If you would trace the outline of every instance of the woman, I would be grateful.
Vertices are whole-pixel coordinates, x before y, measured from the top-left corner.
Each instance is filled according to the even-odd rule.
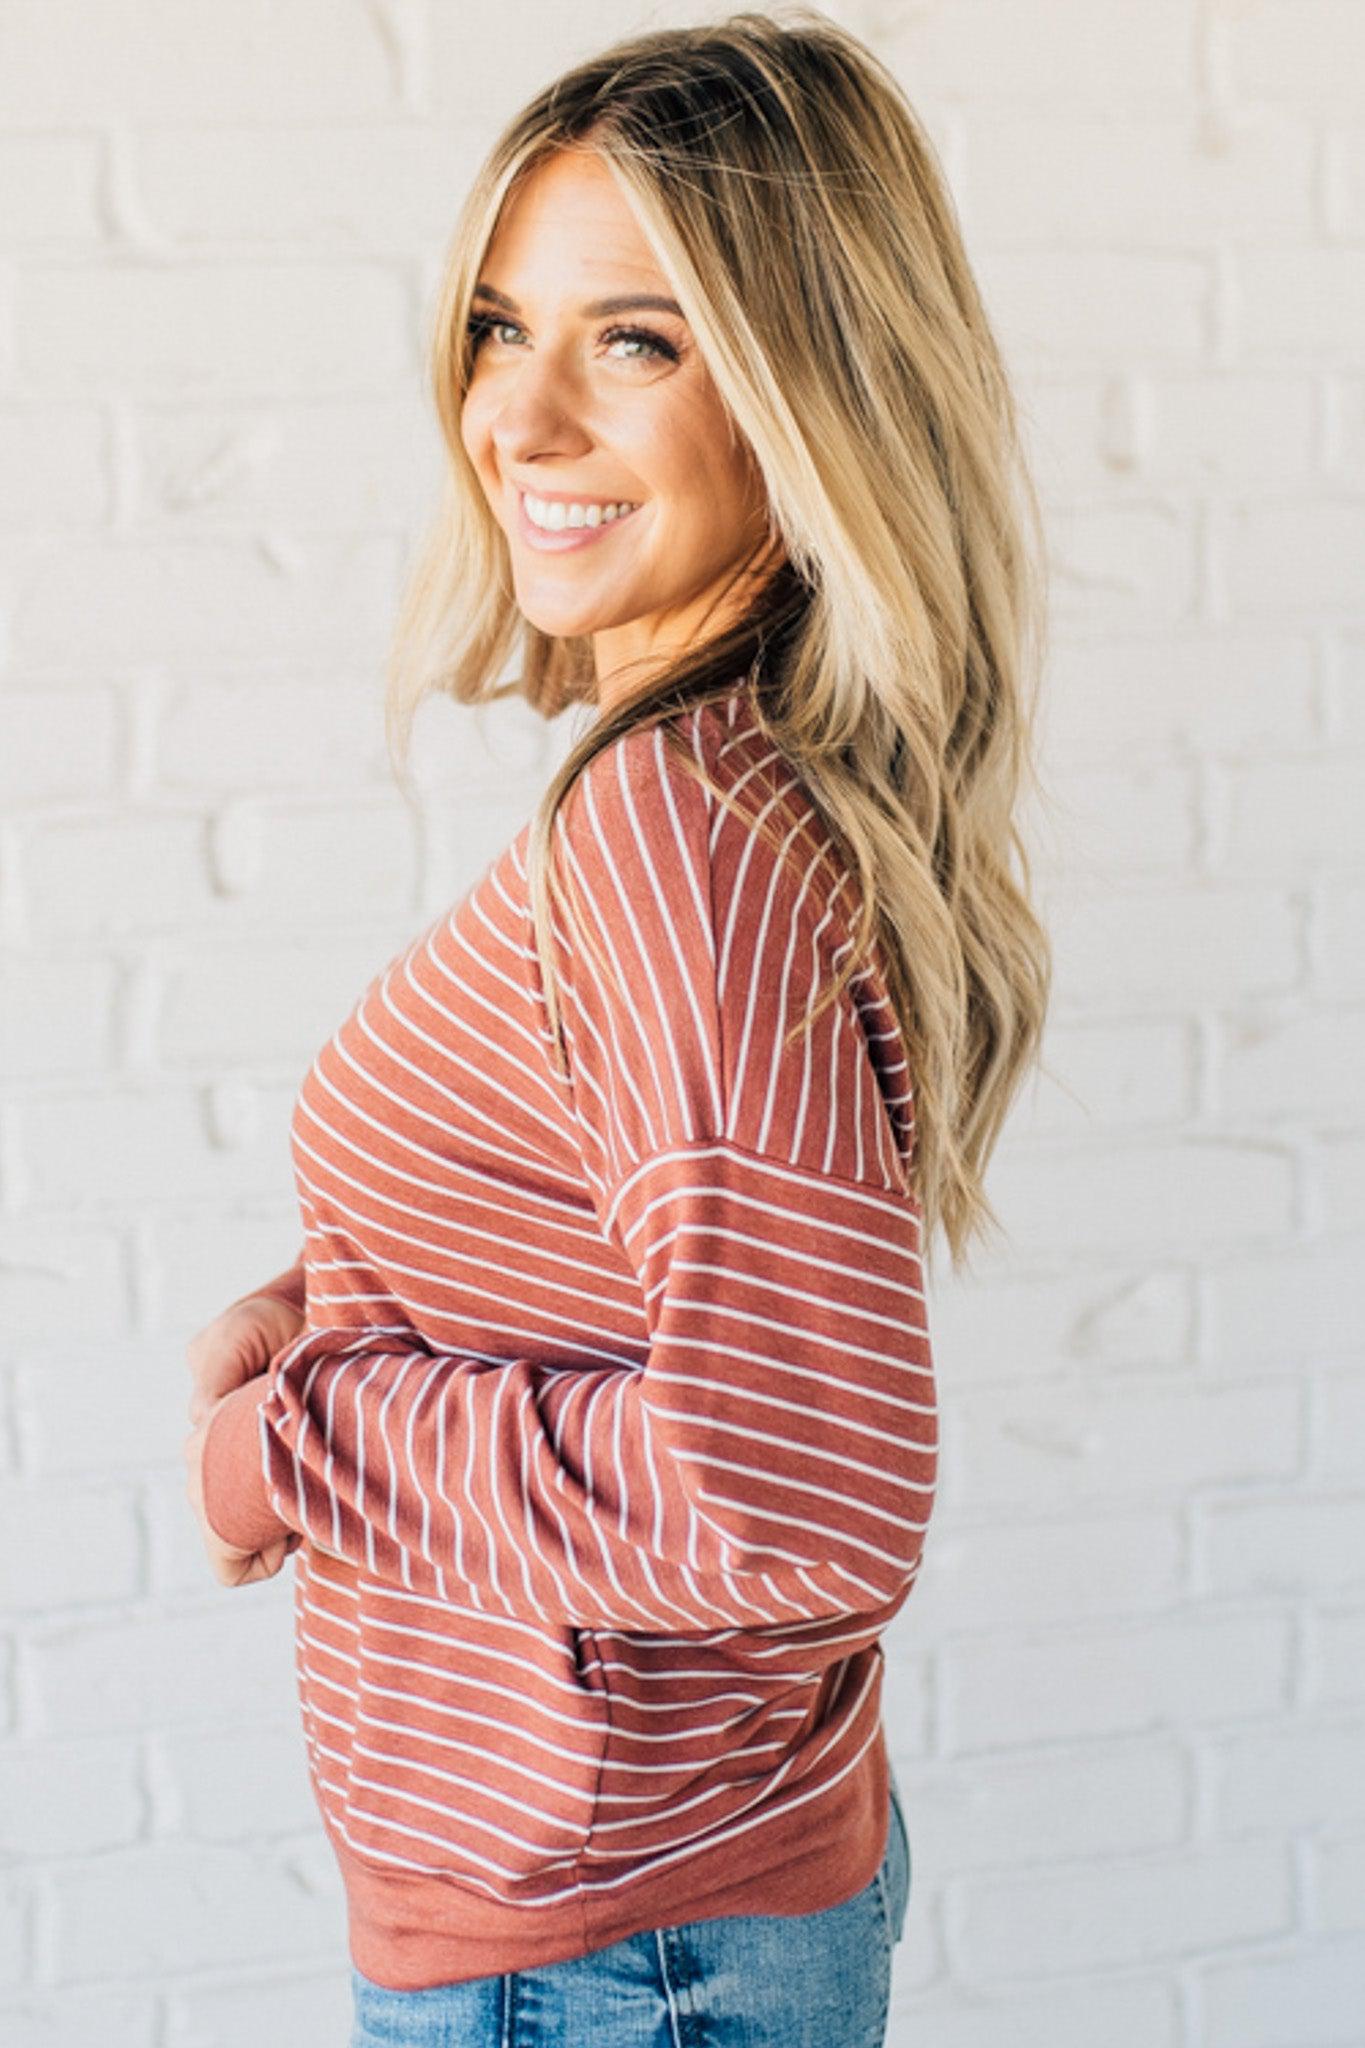
[[[450,454],[448,502],[408,593],[392,670],[391,738],[431,690],[476,702],[518,691],[544,715],[596,708],[540,807],[471,891],[389,964],[314,1062],[296,1100],[291,1139],[306,1240],[300,1261],[197,1338],[189,1487],[220,1579],[267,1577],[296,1548],[297,1668],[313,1786],[346,1882],[357,2016],[354,2042],[875,2044],[885,2037],[892,1950],[906,1916],[910,1854],[880,1722],[881,1638],[920,1570],[939,1445],[922,1262],[940,1225],[956,1258],[987,1221],[983,1168],[1043,1028],[1049,952],[1012,862],[1038,604],[1011,492],[1024,478],[1006,383],[931,153],[894,82],[853,37],[807,11],[648,34],[612,48],[543,91],[498,141],[461,217],[435,324],[433,384]],[[492,685],[522,635],[517,682]]]

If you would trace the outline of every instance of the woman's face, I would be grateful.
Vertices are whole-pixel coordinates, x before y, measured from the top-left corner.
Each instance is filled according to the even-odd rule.
[[[610,703],[614,671],[643,658],[644,666],[621,676],[620,689],[634,691],[659,660],[710,637],[751,595],[740,572],[755,567],[766,540],[766,495],[753,458],[731,438],[720,396],[637,222],[604,161],[594,155],[564,153],[541,165],[507,201],[485,255],[472,310],[477,345],[461,419],[461,438],[508,540],[516,599],[527,619],[550,636],[592,636],[600,704]],[[542,533],[523,503],[527,492],[540,506],[578,504],[590,522]],[[664,304],[601,306],[642,294]],[[609,520],[600,515],[625,503],[636,508]]]

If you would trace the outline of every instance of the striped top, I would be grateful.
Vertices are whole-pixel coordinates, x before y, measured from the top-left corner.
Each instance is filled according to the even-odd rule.
[[[910,1187],[912,1087],[879,953],[806,1030],[788,1040],[852,948],[851,878],[803,785],[762,734],[745,681],[666,722],[677,744],[753,814],[739,817],[689,773],[661,728],[627,733],[594,758],[556,815],[553,866],[583,929],[575,939],[557,905],[553,939],[570,1076],[555,1068],[527,895],[527,824],[466,895],[378,974],[303,1078],[290,1136],[306,1242],[299,1265],[270,1284],[304,1310],[299,1335],[214,1411],[203,1455],[206,1515],[225,1541],[253,1548],[294,1529],[297,1676],[312,1785],[346,1885],[352,1961],[378,1984],[409,1990],[573,1958],[650,1928],[731,1914],[816,1912],[870,1884],[887,1844],[889,1771],[880,1718],[883,1630],[905,1602],[920,1564],[937,1474],[936,1398],[921,1269],[921,1213]]]

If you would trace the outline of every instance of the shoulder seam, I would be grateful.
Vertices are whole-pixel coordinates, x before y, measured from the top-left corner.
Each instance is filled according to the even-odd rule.
[[[617,1181],[603,1189],[607,1228],[613,1228],[619,1206],[637,1179],[661,1163],[724,1152],[767,1170],[810,1184],[834,1186],[863,1197],[874,1203],[918,1214],[913,1195],[886,1183],[807,1166],[754,1148],[721,1133],[712,1136],[661,1147],[644,1155]]]

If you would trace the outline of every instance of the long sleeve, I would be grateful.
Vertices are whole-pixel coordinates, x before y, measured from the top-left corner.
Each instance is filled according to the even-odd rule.
[[[481,1609],[542,1622],[681,1634],[895,1612],[918,1570],[936,1477],[936,1409],[920,1259],[920,1217],[905,1176],[906,1088],[882,1048],[888,1011],[845,991],[803,1038],[785,1042],[840,958],[839,880],[823,839],[780,775],[762,816],[788,830],[780,848],[718,804],[673,757],[659,732],[633,734],[595,759],[560,811],[553,848],[590,943],[555,941],[583,1166],[604,1232],[638,1281],[648,1342],[591,1365],[440,1354],[385,1331],[307,1330],[216,1411],[205,1448],[205,1500],[219,1533],[247,1548],[291,1528],[379,1577]]]

